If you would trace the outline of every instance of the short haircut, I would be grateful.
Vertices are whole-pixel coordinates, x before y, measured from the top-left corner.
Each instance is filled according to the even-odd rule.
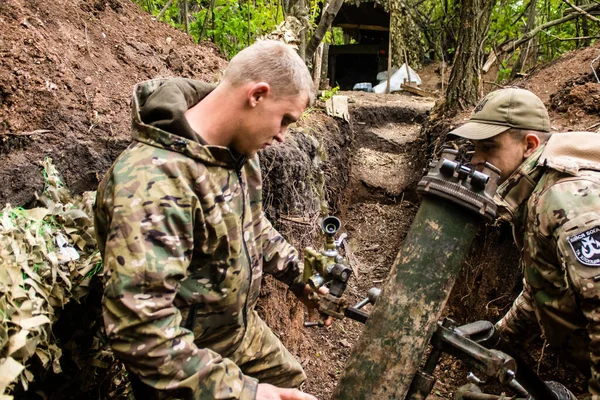
[[[261,40],[244,49],[234,56],[224,72],[223,81],[235,87],[248,82],[264,82],[268,83],[276,96],[293,95],[306,91],[308,95],[308,105],[314,104],[315,95],[314,83],[305,63],[292,47],[281,42],[272,40]]]
[[[539,131],[533,130],[513,129],[513,137],[516,141],[520,141],[524,139],[527,134],[534,134],[540,139],[540,143],[543,144],[547,142],[552,134],[552,132]]]

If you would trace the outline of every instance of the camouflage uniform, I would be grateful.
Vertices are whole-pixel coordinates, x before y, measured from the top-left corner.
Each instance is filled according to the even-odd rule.
[[[573,132],[552,135],[550,140],[525,161],[498,189],[496,200],[502,211],[501,217],[511,222],[516,243],[520,249],[524,276],[524,288],[510,310],[497,324],[498,329],[511,340],[520,339],[530,334],[532,328],[540,327],[548,343],[565,353],[590,376],[589,393],[600,396],[600,135],[595,133]]]
[[[226,399],[255,399],[257,380],[285,387],[298,386],[305,378],[302,368],[255,312],[263,271],[290,285],[299,285],[300,276],[296,251],[276,232],[263,213],[260,169],[257,155],[249,160],[233,154],[228,148],[205,145],[197,135],[189,132],[182,114],[212,90],[212,86],[190,80],[149,80],[134,87],[133,108],[133,143],[120,155],[99,186],[95,211],[98,241],[104,262],[106,278],[103,306],[106,331],[115,354],[124,362],[131,374],[136,396],[142,398]],[[164,120],[149,125],[143,115],[153,115]],[[176,131],[166,132],[164,125],[184,131],[184,138]]]

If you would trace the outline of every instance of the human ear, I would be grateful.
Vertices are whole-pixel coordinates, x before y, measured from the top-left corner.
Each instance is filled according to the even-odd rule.
[[[270,91],[270,85],[265,82],[258,82],[252,84],[249,89],[247,94],[249,103],[251,107],[255,107],[261,99],[263,99]]]
[[[536,134],[532,133],[528,133],[525,137],[524,139],[526,147],[526,149],[524,153],[524,157],[526,158],[530,156],[532,154],[539,148],[540,144],[540,140],[538,136]]]

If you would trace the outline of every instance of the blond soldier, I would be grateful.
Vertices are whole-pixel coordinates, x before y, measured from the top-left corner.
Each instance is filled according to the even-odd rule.
[[[588,388],[594,399],[600,392],[600,134],[585,132],[556,133],[551,136],[549,118],[545,106],[539,98],[527,90],[511,88],[492,92],[477,105],[468,123],[449,133],[471,139],[476,144],[472,163],[478,165],[488,162],[501,169],[501,182],[495,199],[502,217],[513,225],[514,239],[521,252],[521,260],[524,273],[524,288],[505,317],[497,323],[497,329],[511,341],[519,341],[529,336],[532,329],[539,326],[549,343],[570,358],[590,378]]]
[[[120,156],[100,184],[95,207],[97,233],[106,273],[103,307],[106,331],[115,354],[127,366],[137,399],[315,399],[293,388],[306,379],[300,365],[254,311],[264,271],[288,285],[306,303],[306,286],[301,281],[296,252],[269,223],[262,210],[261,177],[257,151],[284,140],[288,126],[300,118],[306,106],[314,101],[314,88],[305,64],[291,48],[279,42],[263,41],[249,47],[232,59],[218,87],[187,79],[153,80],[135,85],[133,96],[133,143]]]

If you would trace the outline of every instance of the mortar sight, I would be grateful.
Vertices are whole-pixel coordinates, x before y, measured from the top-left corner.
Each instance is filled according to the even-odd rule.
[[[338,232],[341,227],[341,221],[336,217],[332,216],[328,216],[323,219],[321,226],[322,230],[324,234],[330,237],[333,237]]]
[[[458,151],[451,149],[444,149],[439,160],[431,163],[429,171],[418,184],[418,190],[420,194],[443,198],[462,207],[472,210],[483,216],[489,221],[493,220],[496,215],[496,206],[493,200],[498,184],[500,170],[486,162],[480,171],[476,170],[471,166],[460,163],[457,159]]]

